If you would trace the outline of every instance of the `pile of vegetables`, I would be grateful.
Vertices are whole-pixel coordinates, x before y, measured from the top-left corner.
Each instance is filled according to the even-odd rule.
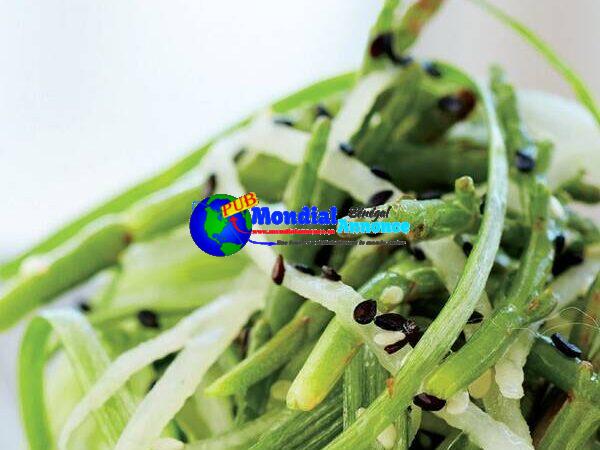
[[[600,113],[585,85],[553,51],[527,28],[483,0],[474,2],[514,29],[543,54],[572,86],[582,106],[546,94],[516,91],[501,68],[493,67],[488,82],[476,81],[460,69],[442,61],[417,61],[409,53],[421,30],[442,5],[442,0],[418,0],[403,10],[399,0],[386,0],[370,35],[362,66],[356,71],[313,84],[247,118],[163,172],[139,184],[69,224],[23,254],[0,266],[0,328],[5,330],[75,287],[87,297],[73,307],[44,308],[28,321],[19,356],[19,395],[25,433],[31,450],[105,449],[132,450],[435,448],[442,449],[595,449],[600,421],[600,334],[597,319],[600,308],[600,235],[597,225],[581,213],[581,206],[600,202],[597,180]],[[305,205],[336,206],[343,217],[351,206],[392,207],[386,221],[408,221],[412,229],[406,236],[379,235],[382,245],[267,246],[250,244],[233,256],[215,259],[194,246],[187,228],[193,202],[215,193],[238,195],[254,190],[263,203],[296,211]],[[384,245],[383,241],[401,237],[407,246]]]

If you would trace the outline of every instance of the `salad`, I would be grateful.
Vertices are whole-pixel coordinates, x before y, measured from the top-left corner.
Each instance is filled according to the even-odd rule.
[[[488,80],[478,80],[446,61],[414,59],[410,51],[423,28],[443,4],[443,0],[417,0],[404,8],[399,0],[386,0],[367,41],[363,64],[354,72],[319,81],[246,118],[172,166],[83,215],[0,268],[0,330],[26,321],[18,362],[20,410],[28,445],[31,450],[110,449],[124,450],[293,449],[597,449],[600,445],[600,326],[600,231],[583,210],[600,202],[598,168],[600,112],[584,83],[544,42],[523,25],[484,0],[472,1],[523,36],[572,85],[577,103],[542,93],[517,90],[510,82],[510,73],[493,66]],[[350,224],[363,219],[354,212],[369,209],[369,222],[404,223],[401,233],[328,234],[326,243],[311,245],[312,236],[292,235],[288,246],[254,226],[250,242],[240,252],[219,258],[200,251],[190,237],[190,215],[197,202],[214,194],[241,196],[249,192],[273,210],[299,211],[307,205],[335,211]],[[86,298],[72,306],[48,307],[66,292],[85,285]]]

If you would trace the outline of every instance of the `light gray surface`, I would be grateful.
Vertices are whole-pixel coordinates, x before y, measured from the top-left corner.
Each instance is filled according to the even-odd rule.
[[[0,190],[3,212],[0,224],[0,256],[18,250],[89,206],[181,156],[206,137],[269,100],[320,77],[354,68],[360,59],[368,27],[377,11],[379,2],[361,0],[233,1],[98,1],[51,0],[28,2],[5,0],[0,3]],[[520,85],[569,95],[568,87],[525,44],[464,0],[452,0],[417,47],[419,53],[451,60],[481,75],[492,61],[502,62]],[[600,2],[593,0],[499,0],[495,2],[528,22],[557,48],[581,72],[597,94],[600,90],[600,66],[595,55],[600,36]],[[20,440],[15,406],[14,363],[17,331],[0,337],[0,449],[16,449]]]

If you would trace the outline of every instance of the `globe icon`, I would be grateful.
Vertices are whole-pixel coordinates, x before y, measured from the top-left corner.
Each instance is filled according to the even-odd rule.
[[[235,197],[225,194],[215,194],[206,198],[196,205],[190,217],[190,234],[196,245],[207,254],[220,257],[234,254],[243,248],[250,238],[252,227],[251,216],[248,210],[242,211],[224,218],[221,210],[222,206],[236,199]]]

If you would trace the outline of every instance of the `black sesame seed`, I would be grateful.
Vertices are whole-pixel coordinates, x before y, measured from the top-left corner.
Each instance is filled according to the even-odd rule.
[[[409,65],[413,63],[414,59],[414,58],[410,56],[405,56],[403,55],[399,57],[393,54],[389,56],[392,61],[397,65],[404,67]]]
[[[413,320],[407,319],[402,327],[402,330],[406,336],[408,341],[412,347],[415,347],[423,334],[420,330],[417,324]]]
[[[469,256],[473,248],[473,244],[467,241],[465,241],[464,243],[463,241],[462,247],[463,253],[467,256]]]
[[[535,160],[529,155],[519,150],[516,152],[515,159],[515,163],[516,167],[520,172],[527,173],[531,172],[535,167]]]
[[[285,117],[278,117],[274,119],[273,120],[273,121],[275,124],[288,126],[288,127],[292,127],[294,126],[294,122],[289,118]]]
[[[571,343],[563,336],[559,333],[555,333],[551,335],[551,339],[555,347],[563,354],[568,357],[573,358],[580,358],[583,352],[575,345]]]
[[[552,273],[555,276],[557,276],[564,272],[568,269],[572,267],[580,264],[584,262],[584,256],[583,249],[568,248],[560,254],[556,255],[553,262]]]
[[[406,335],[409,343],[413,348],[417,345],[424,333],[424,332],[418,330],[414,332]]]
[[[319,266],[327,265],[331,257],[333,250],[333,245],[322,245],[316,253],[314,259],[314,265]]]
[[[388,354],[392,354],[398,351],[404,347],[408,342],[409,341],[405,338],[404,338],[392,344],[385,346],[384,349]]]
[[[92,309],[89,303],[85,301],[81,301],[77,303],[77,306],[80,311],[84,313],[87,313],[91,311]]]
[[[417,194],[416,196],[417,200],[427,200],[440,199],[443,194],[443,192],[438,190],[429,190]]]
[[[357,305],[354,310],[353,314],[354,320],[358,323],[362,325],[368,324],[372,322],[376,315],[377,309],[377,304],[375,300],[365,300]]]
[[[315,271],[310,267],[306,265],[302,264],[295,264],[294,267],[299,271],[306,274],[311,275],[315,275]]]
[[[318,104],[316,108],[316,116],[319,117],[325,117],[332,118],[332,114],[329,111],[324,105],[320,104]]]
[[[477,98],[473,92],[469,90],[460,90],[457,95],[461,100],[463,104],[463,109],[459,115],[457,119],[463,120],[472,112],[475,107],[477,102]]]
[[[354,156],[355,152],[351,145],[348,143],[347,143],[344,142],[339,144],[339,149],[344,153],[349,156]]]
[[[416,259],[420,261],[422,261],[426,259],[426,255],[425,254],[420,248],[415,246],[411,246],[410,249],[410,251],[415,258]]]
[[[152,311],[148,310],[139,311],[137,316],[138,320],[144,327],[151,328],[159,328],[160,326],[158,315]]]
[[[403,324],[403,330],[402,330],[406,335],[410,335],[419,331],[419,328],[415,321],[408,319],[407,318]]]
[[[271,276],[273,282],[278,285],[281,285],[283,281],[285,273],[285,267],[283,257],[282,255],[278,255],[273,266]]]
[[[443,111],[453,113],[453,114],[458,111],[462,108],[461,102],[453,95],[446,95],[448,96],[441,97],[438,101],[438,107]]]
[[[393,195],[393,191],[389,190],[384,190],[379,192],[378,192],[371,196],[368,202],[367,206],[369,207],[378,206],[385,203]]]
[[[395,313],[388,313],[379,315],[375,319],[375,325],[382,329],[390,331],[405,331],[404,325],[407,321],[402,315]]]
[[[460,350],[466,343],[466,338],[463,332],[461,332],[457,338],[453,343],[451,348],[452,352],[456,352]]]
[[[323,277],[329,280],[334,281],[340,281],[341,279],[341,275],[335,271],[332,267],[325,265],[323,265],[321,269],[322,271]]]
[[[216,188],[217,180],[216,174],[212,173],[208,178],[206,184],[205,182],[204,191],[205,197],[207,197],[213,194],[214,194]]]
[[[393,37],[391,33],[384,33],[379,35],[371,42],[370,49],[370,53],[371,57],[376,58],[386,55],[388,56],[393,53],[392,47],[393,43]]]
[[[370,51],[371,58],[379,58],[386,55],[395,65],[406,66],[413,62],[413,58],[409,56],[398,56],[394,53],[393,46],[393,35],[390,33],[383,33],[375,37],[376,38],[371,42]]]
[[[423,68],[427,74],[434,78],[439,78],[443,75],[439,68],[435,63],[431,62],[427,62],[423,64]]]
[[[470,317],[467,322],[469,324],[477,324],[482,322],[484,318],[482,314],[476,311],[474,311]]]
[[[561,254],[565,247],[566,240],[564,235],[562,234],[558,234],[555,238],[553,243],[554,243],[555,254],[557,255]]]
[[[417,406],[426,411],[438,411],[442,409],[446,405],[446,401],[442,399],[436,397],[425,393],[421,393],[413,397],[413,403]]]
[[[247,150],[245,149],[241,149],[234,155],[233,159],[234,163],[235,163],[239,162],[242,157],[246,154]]]
[[[391,178],[389,174],[379,166],[372,166],[370,169],[373,174],[378,177],[389,181],[391,180]]]
[[[474,108],[476,103],[476,96],[470,91],[466,90],[462,90],[456,93],[444,96],[438,100],[438,108],[443,111],[455,117],[456,119],[461,120],[467,117]]]

